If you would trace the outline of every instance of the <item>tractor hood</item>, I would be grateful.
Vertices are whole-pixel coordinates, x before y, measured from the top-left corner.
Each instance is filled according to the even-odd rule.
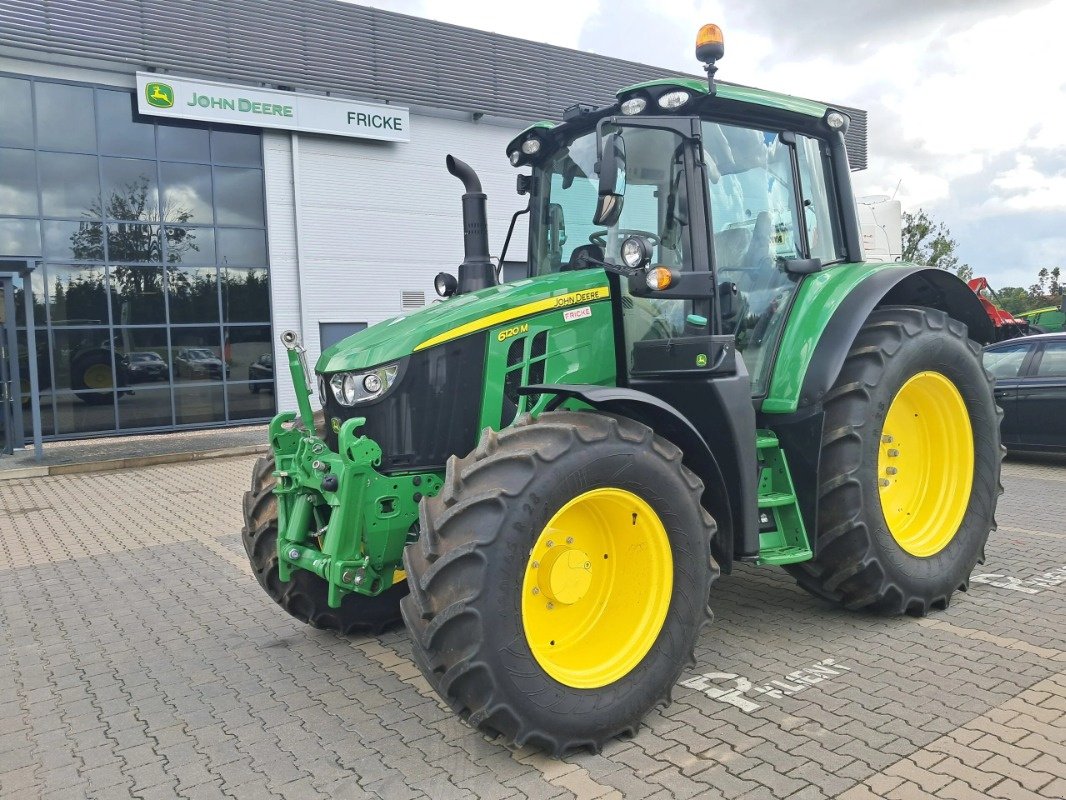
[[[607,275],[601,268],[552,274],[490,287],[437,302],[410,314],[386,320],[343,340],[324,351],[315,366],[319,374],[364,369],[400,359],[417,351],[535,314],[605,298],[609,295]]]

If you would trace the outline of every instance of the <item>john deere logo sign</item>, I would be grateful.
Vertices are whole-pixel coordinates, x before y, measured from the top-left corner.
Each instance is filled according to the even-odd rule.
[[[153,73],[137,73],[138,110],[141,114],[180,119],[299,131],[322,134],[402,142],[410,141],[410,117],[408,109],[390,104],[370,103],[318,95]]]
[[[174,91],[172,87],[166,83],[150,82],[145,87],[145,97],[148,104],[157,108],[170,108],[174,106]]]

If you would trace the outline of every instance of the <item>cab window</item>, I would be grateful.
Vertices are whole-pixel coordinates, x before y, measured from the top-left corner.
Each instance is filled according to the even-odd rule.
[[[804,258],[803,238],[790,147],[774,132],[703,121],[702,125],[704,157],[708,175],[714,249],[719,283],[734,283],[738,298],[734,313],[722,322],[726,333],[734,333],[738,349],[743,353],[755,395],[764,394],[773,350],[797,281],[781,267],[781,259]]]
[[[824,264],[838,260],[845,255],[834,202],[835,195],[829,191],[831,185],[829,159],[824,143],[810,137],[797,135],[797,152],[804,217],[811,258],[820,258]]]

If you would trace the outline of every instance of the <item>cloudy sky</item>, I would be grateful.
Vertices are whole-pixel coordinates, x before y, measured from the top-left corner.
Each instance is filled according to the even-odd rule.
[[[356,0],[362,4],[674,69],[699,72],[692,45],[698,25],[715,21],[725,30],[726,52],[719,74],[722,79],[868,109],[870,129],[870,170],[854,174],[857,195],[895,195],[907,210],[927,209],[948,225],[959,244],[961,258],[998,285],[1030,285],[1041,266],[1066,266],[1066,71],[1062,67],[1062,32],[1066,24],[1066,0],[691,0],[537,0],[531,3],[494,0]]]

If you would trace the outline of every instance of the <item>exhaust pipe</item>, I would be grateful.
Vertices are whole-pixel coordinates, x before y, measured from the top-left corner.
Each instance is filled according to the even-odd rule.
[[[458,283],[456,295],[498,285],[496,269],[489,259],[486,198],[479,179],[473,169],[464,162],[448,154],[445,161],[448,171],[463,182],[465,190],[462,200],[465,258],[458,270]]]

